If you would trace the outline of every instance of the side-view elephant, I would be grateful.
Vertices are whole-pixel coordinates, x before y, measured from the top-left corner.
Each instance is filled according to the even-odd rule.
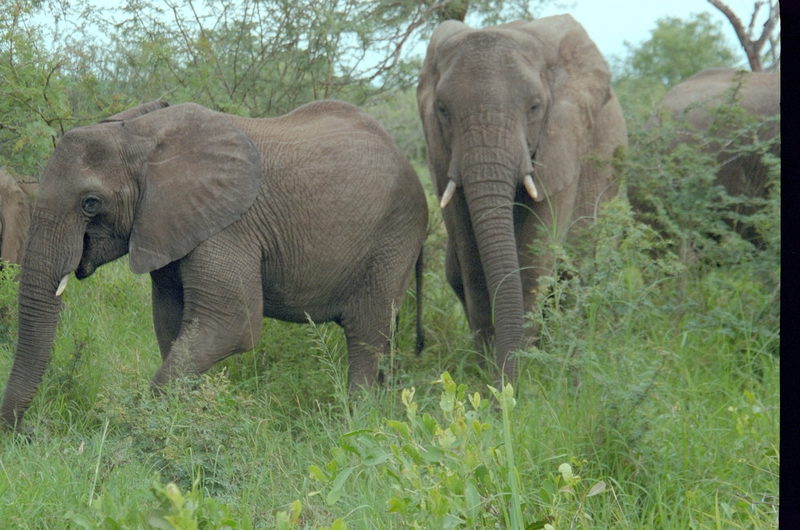
[[[427,206],[423,188],[413,168],[381,126],[357,107],[338,101],[316,101],[278,118],[258,119],[225,115],[192,103],[170,106],[161,100],[137,106],[94,125],[73,129],[63,136],[43,171],[20,276],[18,342],[0,413],[7,426],[18,426],[38,387],[51,354],[63,290],[70,273],[83,280],[100,266],[128,253],[131,272],[151,274],[154,328],[163,362],[151,381],[155,390],[182,373],[202,373],[224,357],[253,348],[260,338],[262,316],[297,322],[336,322],[344,328],[348,349],[350,388],[373,384],[378,374],[378,355],[386,349],[394,307],[399,307],[421,254],[427,227]]]
[[[627,130],[619,102],[611,89],[608,65],[581,25],[568,14],[477,29],[456,21],[445,21],[433,33],[420,75],[417,98],[427,144],[428,163],[443,213],[448,238],[445,264],[447,279],[462,302],[478,350],[494,347],[496,364],[511,381],[517,378],[517,361],[510,354],[525,345],[524,314],[534,309],[538,278],[552,271],[553,253],[533,253],[529,246],[548,237],[563,238],[570,226],[592,219],[601,200],[614,196],[618,190],[609,165],[597,164],[595,158],[611,159],[618,148],[627,146]],[[535,340],[538,330],[529,327],[528,339]]]
[[[748,72],[730,68],[713,68],[699,72],[671,89],[664,97],[647,125],[648,129],[658,127],[666,122],[676,122],[679,126],[679,141],[695,142],[698,133],[705,136],[714,127],[719,130],[713,111],[716,107],[738,105],[748,114],[760,120],[780,116],[780,72]],[[768,191],[768,167],[757,153],[743,153],[716,142],[706,142],[705,149],[708,153],[717,154],[718,169],[716,183],[724,186],[728,194],[766,198]],[[628,182],[628,197],[635,211],[647,211],[649,207],[636,181]],[[776,120],[766,120],[756,133],[761,141],[772,139],[780,133],[780,122]],[[752,226],[736,226],[741,235],[753,242],[758,237]],[[780,157],[780,142],[776,141],[771,147],[770,153]],[[724,127],[715,134],[730,134],[729,127]],[[740,213],[752,213],[752,209],[739,207]],[[681,136],[681,130],[687,132]]]
[[[33,183],[20,184],[5,169],[0,169],[0,258],[12,263],[20,264],[23,256],[25,243],[30,223],[33,200],[37,191],[37,184]]]

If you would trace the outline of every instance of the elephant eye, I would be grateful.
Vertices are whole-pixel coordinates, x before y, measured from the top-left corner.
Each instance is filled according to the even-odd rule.
[[[447,118],[449,117],[449,113],[447,109],[442,103],[438,103],[438,107],[437,109],[439,113],[442,117]]]
[[[95,197],[90,196],[86,197],[82,200],[82,209],[85,214],[89,216],[94,216],[98,214],[102,208],[102,203],[99,199]]]

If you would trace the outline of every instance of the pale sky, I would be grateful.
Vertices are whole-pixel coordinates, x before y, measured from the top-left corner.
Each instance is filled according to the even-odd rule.
[[[723,14],[706,0],[559,0],[563,4],[573,3],[575,7],[563,9],[548,7],[540,16],[568,13],[583,25],[602,53],[608,60],[611,55],[625,55],[627,51],[622,42],[626,41],[635,46],[650,38],[651,32],[656,26],[656,20],[665,17],[676,17],[687,19],[694,13],[708,12],[714,21],[721,21],[728,45],[737,51],[744,65],[744,55],[731,24]],[[752,16],[755,0],[723,0],[739,17],[746,28]],[[764,5],[759,12],[754,33],[759,37],[768,12],[768,6]]]

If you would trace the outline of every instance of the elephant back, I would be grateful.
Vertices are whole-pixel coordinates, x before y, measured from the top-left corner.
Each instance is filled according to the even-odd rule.
[[[647,127],[655,126],[666,117],[675,120],[685,117],[688,122],[699,131],[705,131],[713,120],[708,110],[723,104],[735,102],[751,115],[765,118],[780,114],[780,72],[746,72],[732,68],[713,68],[699,72],[670,90],[659,103],[660,113],[652,115]],[[770,128],[771,132],[770,137],[778,132],[777,125]]]

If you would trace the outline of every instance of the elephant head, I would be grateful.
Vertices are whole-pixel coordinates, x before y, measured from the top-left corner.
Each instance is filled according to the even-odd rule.
[[[523,21],[475,30],[457,21],[446,21],[433,33],[420,75],[417,96],[427,144],[428,163],[441,204],[449,239],[448,257],[459,272],[447,275],[463,303],[474,332],[493,337],[497,363],[512,380],[516,377],[516,364],[508,355],[523,345],[523,323],[532,284],[540,271],[525,272],[522,253],[534,238],[526,217],[539,216],[538,212],[562,210],[545,224],[553,224],[582,206],[582,199],[596,200],[608,186],[606,175],[588,168],[586,157],[594,152],[609,158],[616,145],[626,145],[627,135],[620,108],[611,90],[608,66],[580,24],[567,14],[528,22]],[[491,312],[483,325],[472,313]]]
[[[24,251],[24,247],[30,223],[31,209],[31,199],[10,174],[4,170],[0,169],[0,258],[12,263],[20,264]]]
[[[262,168],[259,155],[251,141],[222,115],[193,104],[167,108],[168,103],[160,101],[136,107],[94,125],[73,129],[63,136],[43,171],[20,275],[18,340],[13,366],[6,386],[0,415],[8,426],[18,426],[37,389],[50,356],[65,282],[72,272],[79,280],[90,276],[98,266],[130,253],[130,267],[134,273],[152,272],[187,254],[200,242],[237,220],[253,203],[261,185]]]

